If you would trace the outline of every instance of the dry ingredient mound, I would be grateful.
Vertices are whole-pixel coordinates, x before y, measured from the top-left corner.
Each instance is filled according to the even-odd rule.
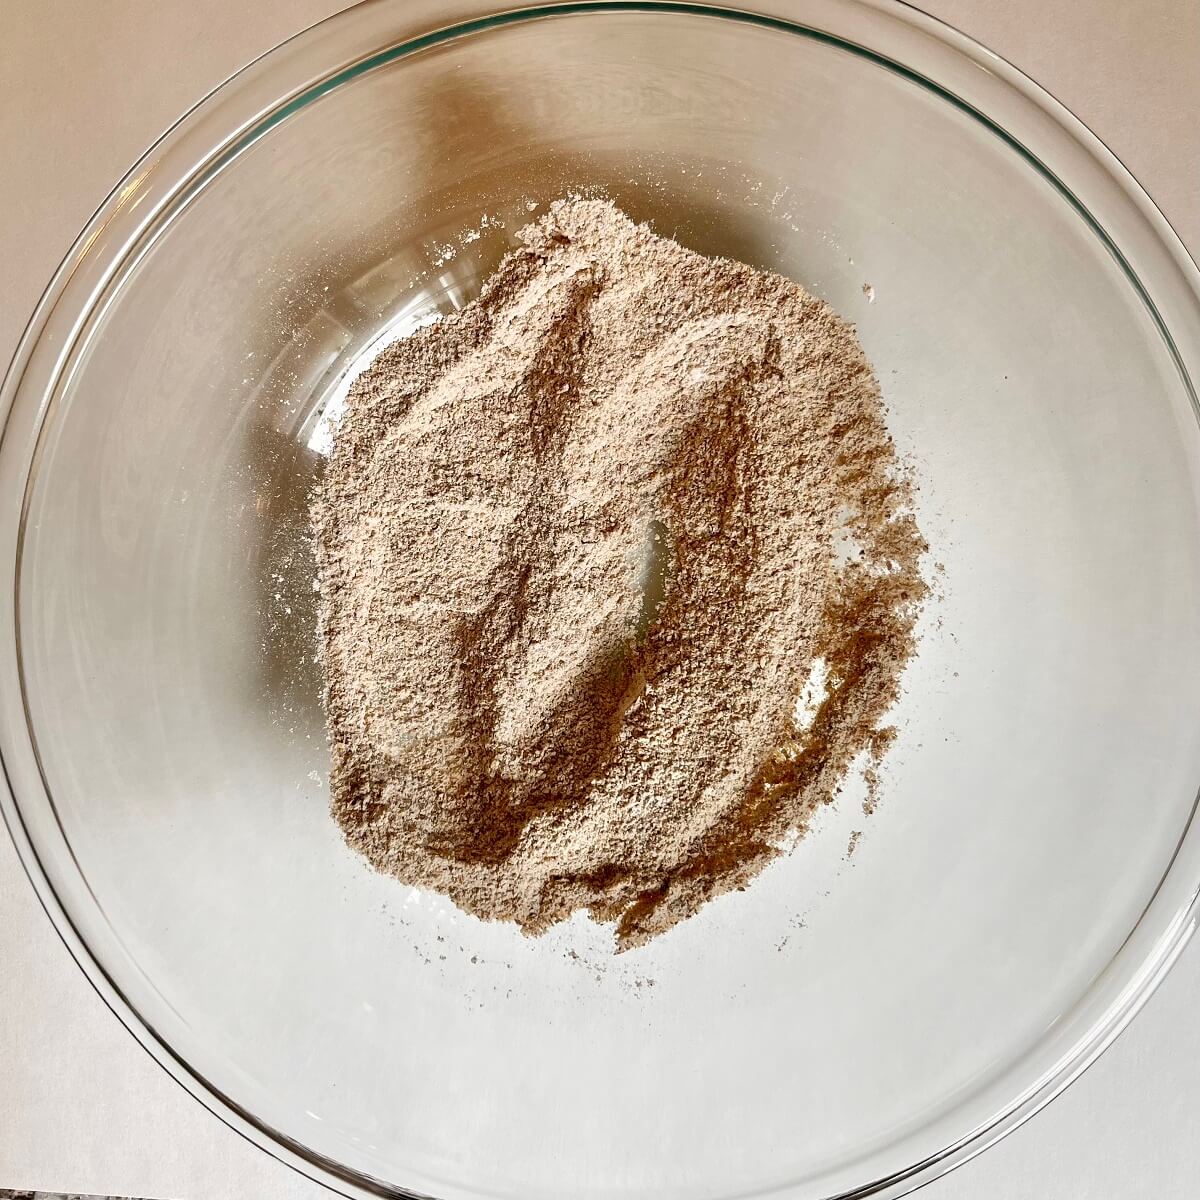
[[[313,505],[334,814],[350,843],[381,871],[441,893],[480,918],[512,920],[534,934],[582,909],[615,926],[619,949],[637,946],[750,880],[803,831],[861,753],[878,759],[892,736],[882,723],[914,645],[914,621],[926,592],[917,561],[925,548],[885,421],[877,383],[850,326],[794,282],[729,261],[708,259],[633,223],[608,201],[561,200],[526,230],[472,305],[389,346],[353,386]]]

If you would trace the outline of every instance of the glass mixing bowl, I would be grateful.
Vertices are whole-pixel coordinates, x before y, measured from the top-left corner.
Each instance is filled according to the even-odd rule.
[[[567,4],[493,14],[479,0],[358,6],[279,47],[216,91],[153,148],[105,202],[51,284],[7,377],[0,468],[0,744],[10,789],[3,808],[34,885],[71,950],[113,1008],[168,1071],[229,1123],[284,1160],[353,1196],[556,1197],[896,1196],[977,1152],[1044,1104],[1111,1042],[1171,963],[1195,923],[1200,847],[1192,823],[1200,760],[1200,278],[1164,220],[1113,157],[1060,107],[1000,59],[910,8],[851,0],[761,0],[753,13],[662,3]],[[881,379],[897,443],[915,469],[936,592],[901,702],[880,812],[865,819],[855,783],[793,855],[644,949],[613,957],[610,932],[581,918],[535,941],[375,874],[345,848],[328,812],[305,501],[348,376],[376,344],[467,302],[530,214],[569,189],[596,189],[688,245],[787,273],[853,320]]]

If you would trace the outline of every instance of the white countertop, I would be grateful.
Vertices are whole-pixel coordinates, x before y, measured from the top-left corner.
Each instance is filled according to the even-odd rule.
[[[146,146],[197,99],[253,56],[344,5],[330,0],[5,0],[0,48],[0,235],[4,267],[0,306],[0,357],[6,362],[41,289],[92,210]],[[0,1187],[190,1200],[312,1200],[329,1195],[235,1135],[174,1083],[133,1040],[85,981],[39,907],[6,836],[0,836]],[[1144,1200],[1190,1200],[1200,1193],[1200,1146],[1193,1115],[1200,1105],[1199,945],[1192,945],[1143,1014],[1091,1071],[1032,1122],[970,1164],[922,1192],[932,1200]],[[1200,2],[1187,0],[931,0],[923,6],[973,35],[1036,78],[1104,138],[1149,191],[1196,255],[1200,248]]]

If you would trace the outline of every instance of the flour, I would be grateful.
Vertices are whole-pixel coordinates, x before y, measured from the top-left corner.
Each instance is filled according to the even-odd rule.
[[[620,949],[642,944],[722,893],[745,886],[830,801],[856,756],[880,757],[892,737],[883,723],[914,645],[914,624],[926,591],[918,566],[925,545],[912,515],[910,487],[896,459],[876,381],[850,326],[793,282],[728,261],[707,259],[634,224],[604,200],[565,200],[529,228],[471,306],[388,347],[351,387],[314,508],[333,811],[349,842],[383,872],[447,895],[469,912],[539,932],[581,908],[615,925]]]

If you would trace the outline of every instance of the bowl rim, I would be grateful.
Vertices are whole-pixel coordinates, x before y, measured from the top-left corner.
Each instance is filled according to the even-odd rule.
[[[501,8],[494,0],[412,0],[404,5],[364,0],[286,39],[237,71],[189,109],[147,150],[101,203],[53,275],[24,330],[0,391],[0,497],[20,503],[0,506],[0,570],[14,572],[0,589],[0,763],[4,776],[0,806],[23,868],[54,928],[81,970],[112,1012],[164,1070],[235,1132],[318,1183],[353,1197],[421,1195],[332,1161],[265,1123],[205,1079],[130,1000],[98,952],[78,911],[72,912],[27,820],[20,798],[34,792],[33,804],[54,805],[35,757],[19,662],[19,562],[28,494],[26,485],[50,400],[77,340],[105,286],[201,188],[256,140],[307,103],[368,71],[449,39],[546,17],[621,12],[722,18],[803,36],[850,50],[922,85],[984,124],[1049,179],[1117,260],[1158,326],[1200,417],[1194,380],[1200,380],[1200,271],[1172,227],[1124,165],[1091,130],[1023,72],[952,26],[901,0],[759,0],[752,10],[681,0],[558,0],[516,8]],[[1178,958],[1200,919],[1200,837],[1194,805],[1178,846],[1138,924],[1092,987],[1083,1031],[989,1118],[910,1166],[828,1196],[828,1200],[901,1196],[968,1161],[1033,1116],[1083,1073],[1127,1026]],[[1044,162],[1035,139],[1062,150],[1073,147],[1080,157],[1068,165],[1115,185],[1124,224],[1120,235]],[[1123,248],[1128,242],[1175,272],[1152,298]],[[878,39],[954,70],[958,88],[936,81],[903,59],[872,48]],[[1021,98],[1029,138],[1021,139],[983,105],[1006,95]],[[288,59],[291,86],[281,91],[275,77]],[[88,888],[60,825],[66,855]],[[11,680],[22,694],[22,704],[12,704]],[[783,1198],[793,1193],[787,1185],[769,1194]]]

